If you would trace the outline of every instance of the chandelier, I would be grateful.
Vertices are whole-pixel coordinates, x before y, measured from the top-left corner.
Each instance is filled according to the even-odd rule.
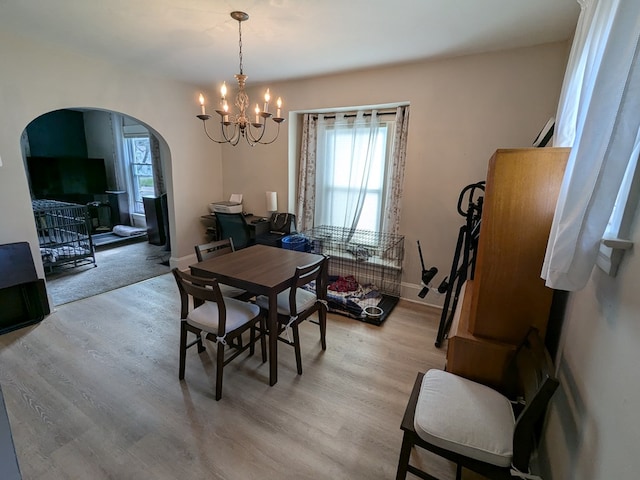
[[[227,95],[227,89],[226,82],[223,83],[220,91],[221,95],[220,108],[215,110],[220,116],[221,140],[212,137],[207,129],[207,122],[212,116],[206,113],[204,96],[200,93],[199,100],[201,107],[201,114],[196,116],[203,121],[204,130],[208,138],[217,143],[226,143],[236,147],[241,137],[244,137],[250,146],[273,143],[279,135],[280,124],[285,120],[281,115],[282,99],[278,98],[276,103],[277,107],[275,117],[269,111],[269,103],[271,99],[269,89],[265,91],[263,110],[256,103],[253,116],[248,110],[250,103],[248,94],[244,91],[247,77],[243,72],[242,35],[242,22],[249,19],[249,14],[239,11],[234,11],[230,14],[233,19],[238,21],[239,31],[239,73],[234,75],[238,84],[238,91],[235,97],[235,105],[238,110],[237,115],[230,111]],[[268,118],[277,124],[277,129],[274,137],[270,140],[263,140],[267,127]]]

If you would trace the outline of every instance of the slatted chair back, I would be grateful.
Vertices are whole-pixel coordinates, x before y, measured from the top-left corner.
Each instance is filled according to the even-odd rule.
[[[211,258],[233,252],[235,250],[232,237],[225,239],[211,242],[204,244],[194,246],[197,259],[200,262],[206,259]]]
[[[548,404],[559,383],[554,374],[554,367],[548,352],[536,330],[531,329],[524,341],[519,347],[515,355],[515,359],[512,363],[513,368],[517,371],[518,381],[518,388],[524,401],[524,407],[517,417],[513,441],[513,465],[518,469],[525,472],[528,468],[530,457],[535,447],[538,426],[546,410]]]
[[[325,295],[324,282],[324,276],[326,268],[327,258],[323,258],[311,264],[297,267],[292,282],[289,297],[289,301],[291,316],[295,317],[299,314],[297,306],[297,297],[296,290],[314,281],[315,281],[316,293],[317,300],[323,300]]]
[[[180,295],[181,303],[181,320],[186,320],[189,314],[190,297],[191,297],[194,309],[201,305],[206,301],[209,301],[217,303],[219,319],[218,322],[218,333],[224,335],[226,327],[226,309],[224,299],[219,287],[218,282],[215,278],[207,278],[197,277],[174,268],[172,272],[176,280]]]

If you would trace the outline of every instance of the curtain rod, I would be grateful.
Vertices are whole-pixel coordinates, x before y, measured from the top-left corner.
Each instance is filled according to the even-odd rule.
[[[389,115],[396,115],[396,111],[388,111],[386,112],[378,112],[377,114],[378,116]],[[325,119],[335,119],[336,115],[335,114],[332,114],[324,116]],[[345,114],[344,117],[348,118],[355,117],[358,115],[356,114]],[[312,116],[316,119],[318,119],[319,114],[312,114]],[[370,116],[373,114],[369,113],[364,113],[363,116]]]

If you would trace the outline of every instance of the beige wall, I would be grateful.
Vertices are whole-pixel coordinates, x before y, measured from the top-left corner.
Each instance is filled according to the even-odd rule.
[[[221,154],[219,146],[206,140],[195,114],[199,113],[196,103],[198,89],[193,86],[156,77],[150,73],[141,73],[34,43],[27,39],[0,34],[0,58],[3,64],[0,79],[0,156],[3,164],[0,168],[0,243],[29,241],[35,255],[38,271],[42,273],[26,175],[20,148],[20,136],[27,124],[40,115],[53,110],[71,107],[87,107],[121,112],[136,118],[152,127],[166,143],[162,148],[168,180],[172,249],[172,263],[189,261],[185,258],[193,253],[193,245],[203,240],[205,231],[198,217],[207,211],[207,204],[212,200],[222,198]]]
[[[550,480],[578,479],[583,480],[637,478],[640,465],[638,450],[640,443],[640,385],[637,367],[640,363],[640,297],[638,293],[640,274],[640,259],[636,250],[627,252],[616,278],[609,277],[596,267],[588,285],[582,291],[572,294],[567,305],[559,351],[556,362],[560,384],[549,411],[544,448],[544,455],[548,456],[552,475],[544,476]],[[637,213],[631,239],[638,245],[640,241],[640,226]]]
[[[566,42],[536,47],[413,64],[340,75],[329,76],[269,85],[273,98],[282,95],[287,112],[335,107],[410,102],[411,111],[401,231],[405,236],[405,259],[402,296],[417,301],[421,272],[415,240],[420,240],[427,267],[435,265],[440,271],[433,283],[439,283],[449,272],[459,228],[465,220],[455,212],[458,195],[464,186],[484,179],[489,158],[497,148],[530,146],[535,136],[550,116],[555,115],[567,54]],[[265,191],[278,191],[279,210],[293,209],[293,199],[288,197],[288,136],[286,130],[272,146],[223,148],[223,172],[225,197],[234,192],[244,193],[246,209],[257,214],[265,214]],[[426,303],[442,304],[443,298],[432,292],[425,299]]]

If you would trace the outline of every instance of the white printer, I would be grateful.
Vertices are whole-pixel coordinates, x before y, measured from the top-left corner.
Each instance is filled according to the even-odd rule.
[[[209,206],[211,213],[242,213],[243,209],[242,207],[242,203],[239,203],[227,201],[212,203]]]
[[[209,209],[211,213],[243,213],[242,194],[232,194],[229,201],[216,202],[209,204]]]

